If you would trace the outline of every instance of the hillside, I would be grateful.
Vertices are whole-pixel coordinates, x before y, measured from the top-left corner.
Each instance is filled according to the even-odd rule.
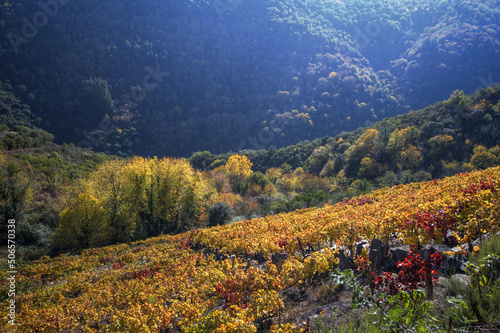
[[[366,179],[375,183],[383,182],[383,175],[392,173],[399,176],[406,171],[410,177],[426,172],[432,178],[448,176],[464,171],[472,167],[485,167],[476,154],[482,149],[491,150],[493,160],[485,163],[493,163],[498,154],[495,146],[500,145],[500,87],[495,85],[466,96],[462,91],[455,91],[448,99],[417,111],[413,111],[394,117],[389,117],[366,127],[361,127],[354,131],[342,133],[334,137],[328,136],[310,141],[305,141],[279,149],[243,150],[237,153],[247,156],[254,165],[254,170],[264,172],[271,168],[281,168],[286,164],[293,170],[299,167],[310,173],[326,177],[337,176],[341,170],[352,179]],[[207,152],[199,152],[192,155],[190,159],[194,166],[200,169],[213,169],[225,161],[233,153],[219,154],[211,154]],[[365,157],[371,160],[370,170],[363,171],[361,163]]]
[[[50,236],[58,225],[60,212],[63,208],[70,192],[76,190],[78,181],[96,169],[98,165],[114,158],[90,150],[77,147],[73,144],[58,145],[53,142],[54,136],[34,126],[38,121],[33,116],[30,107],[22,102],[12,91],[10,84],[0,81],[0,216],[4,222],[10,219],[18,220],[17,231],[17,240],[19,244],[36,246],[47,249],[51,243]],[[3,241],[7,239],[7,224],[2,223],[0,227],[0,237]]]
[[[18,242],[24,246],[36,247],[46,252],[71,251],[152,237],[162,234],[173,234],[213,224],[221,224],[333,203],[380,188],[440,178],[475,169],[483,169],[500,164],[499,120],[500,88],[493,86],[469,96],[457,91],[450,99],[424,109],[378,122],[370,127],[343,133],[334,138],[327,137],[284,148],[214,155],[207,152],[196,153],[187,161],[169,158],[139,158],[119,159],[69,145],[57,145],[50,134],[34,126],[30,108],[14,95],[8,83],[3,83],[1,93],[1,114],[3,125],[0,129],[2,199],[0,213],[6,219],[14,217],[18,222]],[[90,214],[101,223],[84,222],[82,211]]]
[[[149,1],[146,5],[131,0],[119,1],[76,0],[53,7],[19,0],[5,0],[0,7],[0,80],[10,80],[17,95],[25,99],[41,122],[41,128],[55,135],[56,143],[73,142],[83,147],[119,155],[164,156],[188,156],[197,151],[221,152],[284,146],[356,129],[382,119],[426,106],[447,97],[457,89],[470,93],[499,81],[499,9],[494,0],[445,1],[317,1],[313,2],[269,0],[249,1]]]
[[[378,238],[387,243],[425,244],[431,239],[438,243],[450,240],[446,232],[451,231],[457,244],[467,244],[479,237],[500,231],[499,167],[460,175],[437,181],[399,186],[374,192],[368,196],[356,198],[322,208],[305,210],[190,232],[174,236],[163,236],[133,243],[86,250],[79,256],[64,255],[53,259],[45,257],[30,264],[16,266],[16,328],[24,332],[52,332],[69,330],[109,332],[121,331],[136,332],[253,332],[257,331],[290,332],[306,327],[305,323],[299,323],[291,310],[302,292],[306,299],[323,282],[323,295],[315,300],[328,305],[327,294],[333,296],[341,291],[342,280],[325,280],[329,272],[339,266],[339,248],[349,257],[348,249],[361,240]],[[470,325],[444,317],[428,322],[417,321],[415,325],[433,325],[432,332],[445,331],[450,324],[454,330]],[[4,269],[1,275],[1,327],[7,327],[8,274]],[[496,317],[477,312],[476,324],[487,324]],[[367,252],[356,260],[359,273],[366,272],[366,268]],[[361,302],[369,291],[365,289],[363,293],[352,291],[353,302]],[[407,264],[418,265],[420,256],[410,254]],[[427,320],[425,314],[412,314],[412,319]],[[402,323],[393,320],[388,323],[412,326],[413,322]],[[438,266],[438,255],[433,255],[432,267]],[[413,299],[414,304],[425,307],[425,301]],[[271,254],[283,253],[283,262]],[[394,308],[399,302],[395,299],[389,300]],[[494,279],[483,284],[488,289]],[[484,300],[482,309],[490,305]],[[405,295],[402,288],[399,295]]]
[[[500,332],[500,84],[500,8],[497,0],[164,0],[43,0],[39,1],[5,0],[0,3],[0,266],[0,332],[32,332],[289,333]]]

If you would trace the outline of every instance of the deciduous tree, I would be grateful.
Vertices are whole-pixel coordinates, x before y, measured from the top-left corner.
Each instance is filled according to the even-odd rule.
[[[100,201],[93,196],[87,193],[80,193],[76,201],[62,211],[60,215],[59,225],[54,236],[54,240],[56,245],[63,249],[81,249],[100,246],[108,244],[109,240],[109,230],[108,215],[106,210],[102,205]]]

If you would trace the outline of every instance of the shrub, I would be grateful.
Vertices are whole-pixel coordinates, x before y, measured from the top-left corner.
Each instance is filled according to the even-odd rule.
[[[227,223],[231,220],[233,213],[233,209],[226,203],[222,202],[218,202],[208,208],[209,218],[209,226],[223,225]]]

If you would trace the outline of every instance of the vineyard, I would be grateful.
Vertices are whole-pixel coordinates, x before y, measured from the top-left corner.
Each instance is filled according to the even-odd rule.
[[[398,240],[404,244],[421,245],[447,242],[451,234],[459,244],[467,244],[483,235],[500,231],[500,167],[422,183],[416,183],[378,190],[369,195],[318,208],[302,210],[205,229],[195,230],[175,236],[162,236],[138,242],[88,250],[77,256],[64,255],[53,259],[45,257],[33,263],[19,266],[16,278],[17,332],[255,332],[264,320],[274,318],[271,332],[294,332],[303,329],[281,320],[281,314],[287,309],[283,299],[283,290],[304,283],[325,272],[334,270],[339,264],[339,249],[352,249],[357,242],[376,238],[386,242]],[[0,327],[7,327],[7,273],[3,270],[0,279],[0,300],[3,304],[0,309]],[[285,260],[276,264],[271,263],[273,255],[280,254]]]

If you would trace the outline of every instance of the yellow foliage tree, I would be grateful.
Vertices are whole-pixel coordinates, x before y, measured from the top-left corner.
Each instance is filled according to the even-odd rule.
[[[270,168],[266,170],[265,175],[273,184],[276,184],[277,180],[279,180],[282,176],[282,171],[278,168]]]
[[[237,177],[247,178],[252,172],[251,167],[254,165],[248,159],[245,155],[234,154],[230,157],[225,165],[225,167],[230,177],[234,177],[239,176]]]
[[[397,129],[392,132],[386,147],[386,152],[392,161],[394,167],[398,169],[405,168],[414,169],[422,162],[421,148],[417,147],[421,132],[415,127],[408,127],[402,130]]]
[[[116,160],[112,160],[103,164],[82,183],[85,191],[95,197],[99,198],[107,212],[109,227],[110,239],[111,243],[117,243],[129,240],[135,229],[135,216],[129,213],[131,209],[124,197],[125,196],[123,170],[125,165],[125,161]]]
[[[143,238],[187,230],[206,219],[206,210],[212,202],[211,197],[213,190],[209,184],[207,177],[203,177],[202,173],[195,171],[188,161],[184,159],[165,158],[161,159],[153,158],[135,157],[125,162],[114,160],[104,163],[83,182],[82,191],[76,204],[73,204],[65,209],[64,216],[78,216],[78,212],[82,211],[81,205],[90,201],[87,197],[79,198],[84,194],[91,198],[99,198],[99,207],[104,211],[98,213],[106,225],[106,236],[110,243],[130,241],[132,237]],[[86,204],[95,210],[97,205]],[[93,244],[83,242],[83,246],[86,247]],[[61,230],[67,229],[61,221]],[[68,217],[64,223],[70,224]],[[76,229],[72,225],[68,229]]]
[[[235,154],[230,157],[225,165],[225,168],[229,176],[231,185],[234,191],[238,193],[243,193],[245,189],[245,180],[249,177],[252,172],[251,168],[253,165],[246,156],[242,155]]]
[[[210,196],[212,191],[200,172],[195,171],[186,159],[165,158],[158,162],[157,169],[156,181],[158,201],[155,214],[159,219],[161,232],[169,232],[185,230],[200,222],[197,219],[203,211],[203,207],[210,203],[206,200]]]
[[[422,162],[422,148],[411,145],[409,145],[401,154],[403,166],[406,169],[416,169],[418,165]]]
[[[369,157],[375,152],[376,142],[378,138],[379,132],[375,129],[367,129],[355,142],[354,144],[349,147],[345,153],[346,158],[349,160],[357,160],[361,161],[365,157]]]
[[[152,190],[153,164],[157,159],[147,159],[140,157],[135,157],[128,161],[122,171],[123,183],[123,198],[127,205],[129,215],[137,220],[137,225],[136,234],[139,238],[146,237],[152,232],[153,216],[152,211],[154,207],[154,198]]]
[[[166,158],[159,160],[157,158],[147,159],[136,157],[126,165],[124,172],[126,193],[125,197],[132,210],[132,214],[137,216],[140,224],[139,234],[143,237],[187,230],[196,223],[200,222],[198,218],[203,214],[205,208],[211,203],[208,199],[212,193],[212,189],[201,173],[194,170],[188,161],[184,159]]]
[[[101,246],[108,244],[109,240],[108,219],[108,215],[100,201],[93,196],[87,193],[80,193],[76,201],[60,213],[59,225],[54,236],[54,240],[56,245],[63,249],[77,249]]]

